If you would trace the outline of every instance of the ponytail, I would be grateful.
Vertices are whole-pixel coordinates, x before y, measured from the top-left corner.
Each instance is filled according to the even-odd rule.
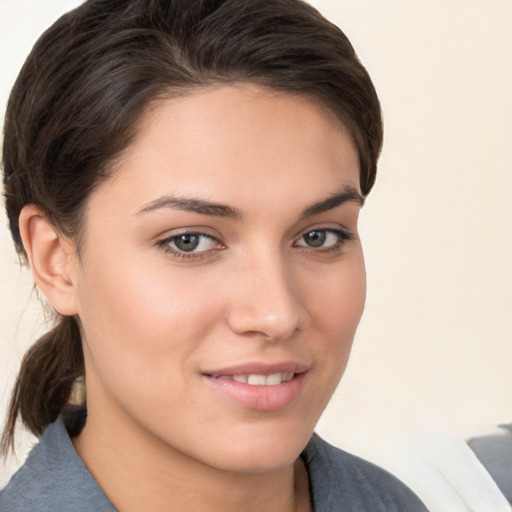
[[[84,375],[84,364],[80,332],[77,320],[73,317],[66,316],[59,319],[59,323],[50,331],[44,335],[28,350],[23,359],[20,371],[15,384],[1,441],[1,451],[5,455],[14,448],[14,436],[17,420],[20,416],[23,423],[35,436],[40,436],[47,425],[55,421],[68,403],[75,380]]]

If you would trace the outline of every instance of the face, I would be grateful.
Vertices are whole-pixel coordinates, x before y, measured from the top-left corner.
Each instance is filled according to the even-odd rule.
[[[276,469],[292,463],[304,447],[344,371],[365,298],[365,270],[357,229],[360,206],[358,155],[347,133],[308,100],[241,85],[206,90],[157,104],[142,118],[136,139],[120,161],[112,178],[100,185],[88,202],[82,259],[75,269],[76,302],[83,332],[90,418],[100,417],[115,431],[129,431],[169,451],[224,470],[257,471]]]

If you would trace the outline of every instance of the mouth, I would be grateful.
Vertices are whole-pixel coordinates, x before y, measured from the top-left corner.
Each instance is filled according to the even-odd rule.
[[[214,378],[221,380],[229,380],[253,386],[273,386],[282,384],[283,382],[287,382],[293,379],[296,374],[293,372],[278,372],[267,375],[261,374],[245,374],[227,375],[211,376]]]
[[[246,409],[262,411],[274,411],[291,405],[299,398],[302,392],[308,371],[308,366],[295,364],[283,364],[279,365],[247,365],[211,372],[203,373],[203,377],[211,388],[231,402]]]

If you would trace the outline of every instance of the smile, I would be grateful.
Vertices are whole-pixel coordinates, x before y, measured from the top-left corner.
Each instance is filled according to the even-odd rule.
[[[243,374],[227,376],[228,375],[223,375],[215,377],[220,380],[229,380],[253,386],[272,386],[279,385],[285,382],[292,380],[295,374],[292,372],[281,372],[268,375],[256,374]]]
[[[207,373],[203,373],[203,378],[217,395],[222,397],[238,407],[259,411],[273,411],[290,406],[298,400],[304,387],[309,368],[305,365],[290,363],[286,364],[270,365],[248,364]]]

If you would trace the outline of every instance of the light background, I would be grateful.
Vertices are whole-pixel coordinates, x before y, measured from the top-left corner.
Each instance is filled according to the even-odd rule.
[[[509,510],[463,442],[465,438],[490,431],[496,423],[512,421],[512,228],[512,0],[311,0],[325,15],[340,26],[350,38],[373,79],[381,99],[385,120],[385,145],[376,186],[363,210],[362,231],[368,270],[368,302],[348,370],[317,430],[333,443],[379,463],[404,479],[435,512]],[[45,327],[27,270],[20,270],[7,229],[0,228],[0,414],[3,419],[9,395],[20,360],[27,346]],[[78,4],[72,0],[0,0],[0,114],[15,76],[35,39],[59,14]],[[0,470],[0,486],[19,463],[31,441],[26,435],[20,444],[20,460],[10,460]],[[3,210],[0,223],[6,225]]]

